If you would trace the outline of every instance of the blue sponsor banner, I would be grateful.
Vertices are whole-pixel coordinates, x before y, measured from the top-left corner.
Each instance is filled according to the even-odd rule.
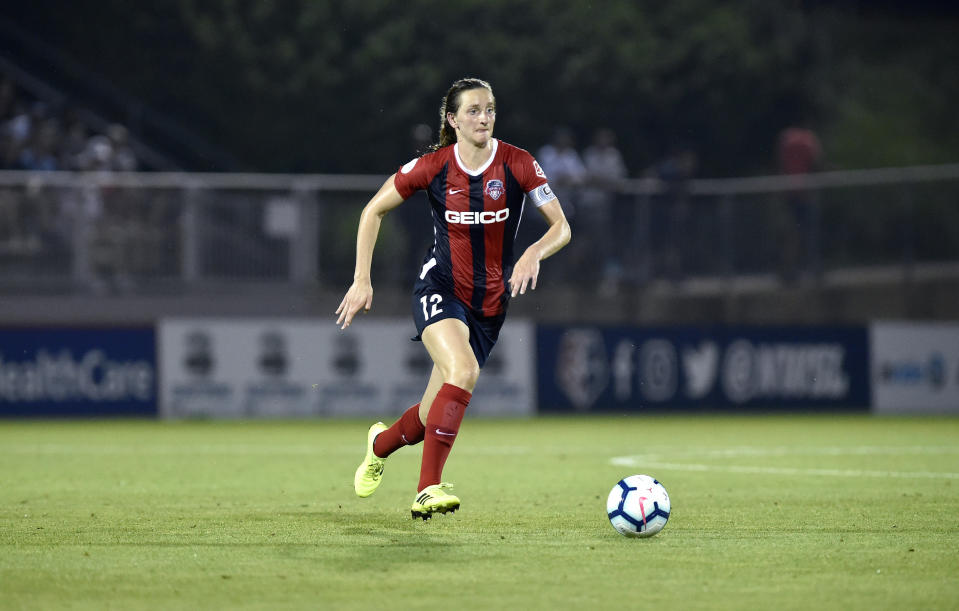
[[[157,416],[157,373],[154,328],[63,328],[53,327],[23,328],[0,328],[0,417],[95,416]]]
[[[613,410],[641,411],[663,407],[688,408],[758,408],[827,409],[868,408],[870,401],[868,366],[868,335],[866,327],[842,326],[621,327],[583,326],[539,326],[537,332],[538,403],[542,411],[579,412]]]

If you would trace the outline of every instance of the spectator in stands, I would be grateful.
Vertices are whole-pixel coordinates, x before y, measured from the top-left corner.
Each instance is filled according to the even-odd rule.
[[[39,180],[26,190],[0,192],[0,252],[31,256],[73,248],[79,240],[86,242],[90,272],[89,285],[92,290],[121,289],[130,286],[132,275],[147,269],[152,262],[145,250],[151,247],[147,237],[156,233],[148,210],[122,189],[104,189],[92,184],[81,190],[49,190]],[[69,107],[54,116],[49,106],[18,89],[11,78],[3,76],[0,80],[0,169],[18,169],[31,171],[68,170],[91,171],[135,171],[139,165],[130,143],[128,130],[120,124],[112,124],[102,133],[92,133],[77,108]]]
[[[137,171],[138,161],[129,141],[129,132],[124,126],[117,124],[111,124],[107,130],[107,136],[111,142],[113,153],[111,165],[112,169],[119,171]]]
[[[28,141],[36,124],[46,116],[46,105],[40,102],[35,102],[31,105],[20,103],[15,104],[16,110],[13,117],[7,122],[6,127],[13,141],[22,146]]]
[[[585,151],[583,156],[586,173],[585,185],[581,192],[579,214],[574,221],[574,228],[584,232],[585,238],[573,244],[584,244],[589,253],[589,268],[581,271],[591,272],[583,277],[598,279],[601,293],[611,295],[617,293],[622,274],[622,263],[613,245],[618,243],[614,209],[619,190],[627,176],[627,170],[621,153],[616,146],[616,135],[609,127],[596,130],[591,144]]]
[[[822,159],[822,148],[816,133],[805,123],[799,126],[793,126],[783,129],[778,137],[777,148],[777,158],[780,173],[794,178],[796,187],[786,193],[786,225],[781,232],[782,254],[780,274],[784,283],[791,284],[797,281],[801,270],[812,265],[811,245],[808,240],[815,228],[813,224],[814,214],[814,192],[804,187],[803,177],[819,169]]]
[[[22,148],[18,157],[17,165],[20,169],[36,171],[52,171],[60,169],[58,150],[60,139],[60,129],[58,121],[52,118],[45,118],[31,133],[29,140]]]
[[[60,146],[60,164],[63,169],[70,170],[82,170],[82,156],[90,137],[87,125],[77,117],[74,111],[70,109],[64,114],[64,121],[66,128]]]
[[[30,104],[16,97],[3,101],[12,110],[0,128],[0,151],[3,169],[57,170],[55,152],[58,135],[56,122],[48,116],[47,105],[37,102]],[[47,217],[48,208],[37,204],[28,194],[19,193],[6,195],[0,205],[0,219],[6,226],[1,239],[0,250],[17,255],[33,255],[40,251],[40,235],[45,228],[41,225]],[[3,85],[2,89],[8,92],[8,85]],[[0,93],[3,98],[11,93]]]
[[[586,167],[576,150],[576,142],[572,130],[567,127],[560,127],[553,135],[552,141],[543,147],[536,153],[536,157],[549,179],[550,186],[556,188],[556,196],[562,199],[563,205],[571,210],[576,207],[574,203],[579,194],[579,189],[586,181]]]
[[[536,156],[558,198],[562,201],[568,221],[574,231],[578,231],[578,213],[580,188],[585,184],[587,177],[586,169],[581,157],[575,147],[575,139],[572,130],[567,127],[559,127],[555,131],[550,142],[539,149]],[[578,247],[571,248],[567,256],[569,264],[556,271],[572,280],[581,278],[584,267],[588,262],[588,240],[581,240],[573,243]],[[538,217],[535,222],[521,224],[519,238],[524,242],[535,240],[538,229]],[[591,274],[591,278],[598,274]]]
[[[0,169],[50,170],[57,169],[110,171],[136,171],[140,166],[131,145],[127,128],[119,124],[110,125],[104,134],[90,134],[88,126],[80,119],[76,108],[68,108],[60,114],[62,121],[56,118],[47,104],[23,94],[9,77],[3,76],[0,80]]]
[[[688,271],[689,260],[695,240],[689,238],[692,227],[692,216],[689,182],[695,175],[698,168],[698,156],[694,150],[684,144],[677,144],[672,146],[669,154],[661,161],[646,171],[646,175],[661,180],[664,186],[665,224],[667,229],[663,236],[666,240],[657,246],[664,271],[667,277],[674,282],[679,282]]]
[[[18,99],[14,101],[11,116],[5,120],[0,128],[3,146],[2,153],[2,169],[13,169],[17,166],[22,148],[30,136],[31,130],[31,115],[25,103]]]
[[[103,135],[98,134],[89,138],[84,148],[79,157],[79,169],[86,171],[108,171],[112,169],[113,153],[113,145],[109,138]]]
[[[556,195],[563,203],[568,215],[573,216],[579,193],[579,189],[586,181],[586,169],[580,156],[575,148],[575,140],[572,131],[566,127],[561,127],[555,131],[552,141],[537,152],[536,158],[549,179],[551,187],[555,189]]]
[[[777,150],[780,170],[781,173],[794,176],[807,174],[818,169],[821,162],[822,150],[820,142],[814,131],[807,126],[797,127],[786,127],[779,135]]]

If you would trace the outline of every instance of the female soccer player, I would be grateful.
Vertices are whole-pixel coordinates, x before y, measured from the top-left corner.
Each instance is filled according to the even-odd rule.
[[[389,178],[364,208],[359,221],[354,281],[337,309],[337,324],[346,329],[360,310],[368,311],[372,304],[371,259],[382,218],[418,190],[426,190],[431,205],[435,240],[424,260],[414,287],[412,306],[416,329],[435,365],[420,403],[410,408],[389,428],[379,421],[368,430],[366,456],[354,475],[355,493],[362,498],[371,495],[380,484],[386,457],[401,447],[424,442],[419,484],[411,509],[413,518],[429,519],[433,513],[454,512],[461,501],[449,491],[453,486],[441,482],[441,475],[479,375],[498,337],[510,298],[536,287],[541,262],[567,244],[571,236],[568,222],[539,165],[528,152],[492,137],[496,117],[495,100],[490,84],[477,78],[464,78],[453,83],[440,106],[440,142],[428,153],[409,162]],[[550,225],[542,237],[527,248],[515,263],[513,245],[527,197]]]

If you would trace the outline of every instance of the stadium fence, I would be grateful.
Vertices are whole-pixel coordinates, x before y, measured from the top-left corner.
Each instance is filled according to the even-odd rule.
[[[377,175],[295,175],[231,173],[93,173],[1,171],[0,184],[0,285],[13,292],[67,292],[107,286],[132,291],[185,290],[215,282],[229,286],[267,282],[305,289],[345,285],[352,276],[356,225],[361,208],[386,177]],[[917,274],[959,274],[959,164],[818,173],[797,177],[771,176],[664,183],[657,179],[628,179],[612,195],[610,224],[594,235],[578,231],[587,209],[578,207],[575,191],[564,196],[577,238],[587,245],[601,239],[616,242],[617,279],[627,285],[694,278],[720,280],[732,275],[752,277],[774,283],[819,283],[825,274],[862,278],[877,275],[905,281]],[[386,218],[374,262],[381,284],[407,285],[409,265],[416,265],[432,238],[428,206],[421,193],[415,203],[405,205]],[[543,228],[534,217],[524,220],[520,240],[533,239]],[[583,270],[571,266],[566,281],[581,281]]]

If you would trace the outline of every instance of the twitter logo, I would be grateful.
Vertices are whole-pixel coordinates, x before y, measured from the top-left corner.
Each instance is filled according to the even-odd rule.
[[[709,341],[703,341],[697,346],[684,346],[682,353],[682,359],[685,377],[686,395],[692,399],[700,399],[706,396],[714,386],[718,371],[719,349],[715,342]]]

